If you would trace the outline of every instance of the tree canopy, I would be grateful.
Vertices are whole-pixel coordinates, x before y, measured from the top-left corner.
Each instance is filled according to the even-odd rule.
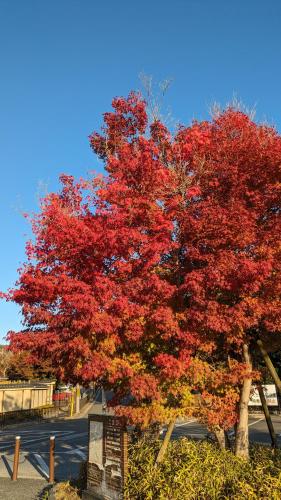
[[[281,334],[280,300],[281,234],[280,215],[281,185],[281,138],[274,128],[254,123],[244,112],[229,108],[212,119],[183,126],[173,136],[160,120],[148,123],[145,100],[133,92],[127,97],[113,99],[113,111],[104,114],[103,131],[91,134],[90,143],[95,153],[104,161],[106,175],[77,181],[71,176],[61,175],[62,190],[58,193],[51,193],[43,199],[40,213],[33,216],[34,241],[27,244],[27,261],[21,270],[16,288],[10,291],[8,297],[22,306],[25,323],[22,331],[9,333],[11,349],[30,351],[34,357],[51,359],[60,379],[85,383],[96,381],[114,389],[115,398],[112,403],[118,405],[126,397],[127,405],[118,410],[143,426],[155,421],[162,422],[174,416],[185,415],[191,410],[192,390],[200,390],[204,402],[199,414],[210,423],[227,428],[235,422],[241,381],[248,373],[242,357],[242,347],[245,343],[251,347],[257,339]]]

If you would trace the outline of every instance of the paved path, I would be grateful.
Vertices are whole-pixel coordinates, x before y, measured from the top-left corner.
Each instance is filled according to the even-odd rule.
[[[18,477],[22,478],[47,479],[49,475],[49,440],[50,436],[55,436],[55,474],[57,479],[64,479],[77,476],[79,472],[80,464],[87,459],[87,441],[88,429],[87,418],[82,419],[51,423],[47,422],[31,425],[25,424],[15,429],[0,431],[0,452],[1,456],[0,467],[0,477],[10,477],[13,465],[13,456],[15,435],[20,435],[21,439],[19,472]]]
[[[12,426],[0,431],[0,478],[4,478],[9,479],[12,474],[14,451],[15,436],[19,435],[21,438],[19,467],[18,472],[18,477],[22,479],[43,479],[47,480],[49,476],[49,442],[50,436],[55,436],[55,480],[61,480],[73,478],[78,476],[81,465],[87,458],[88,446],[88,413],[93,411],[97,413],[102,413],[102,402],[97,399],[97,403],[87,405],[83,409],[78,418],[69,418],[64,420],[22,423],[17,426]]]
[[[48,485],[45,480],[39,479],[41,480],[23,479],[19,479],[15,482],[13,482],[9,479],[3,479],[3,477],[0,481],[0,496],[1,500],[36,500],[40,498],[40,494]]]
[[[29,422],[0,431],[0,500],[38,500],[42,490],[49,487],[47,480],[49,475],[49,436],[55,436],[55,480],[62,480],[78,476],[81,464],[87,458],[88,426],[87,414],[82,418],[51,422],[45,421],[38,423]],[[21,435],[20,460],[18,474],[18,480],[14,482],[11,481],[15,435]]]
[[[19,478],[31,478],[35,480],[47,479],[49,474],[49,436],[55,436],[55,477],[59,480],[77,477],[82,462],[87,459],[88,428],[87,415],[83,418],[53,422],[27,423],[0,431],[0,478],[5,478],[9,481],[11,474],[13,463],[14,440],[16,435],[21,435],[21,449],[19,469]],[[207,433],[206,427],[200,424],[193,419],[177,423],[172,438],[176,439],[183,436],[188,436],[193,438],[202,439],[206,437]],[[271,443],[263,415],[250,416],[249,425],[250,440],[262,443]],[[281,434],[281,416],[272,416],[273,422],[277,434]],[[101,412],[101,405],[96,405],[90,409]],[[0,499],[5,498],[0,494]]]
[[[264,417],[261,413],[256,415],[251,415],[249,418],[249,435],[250,441],[262,444],[270,444],[271,442],[266,422]],[[172,438],[176,439],[180,437],[187,436],[197,439],[202,439],[206,438],[208,432],[206,426],[200,424],[194,419],[190,419],[186,421],[178,423],[176,425],[173,433]],[[274,428],[278,439],[281,447],[281,416],[277,415],[272,415],[272,419]]]

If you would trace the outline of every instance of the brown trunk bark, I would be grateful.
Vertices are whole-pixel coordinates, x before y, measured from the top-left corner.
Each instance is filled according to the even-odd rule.
[[[279,393],[281,396],[281,381],[273,364],[266,350],[263,345],[262,341],[258,339],[257,343],[258,345],[265,362],[268,369],[275,383]]]
[[[220,427],[216,427],[214,430],[214,433],[216,437],[216,439],[219,445],[220,449],[226,449],[227,447],[227,443],[225,431],[221,428]]]
[[[235,448],[235,455],[245,459],[245,460],[249,460],[249,448],[248,425],[248,405],[250,396],[251,386],[252,380],[250,376],[244,379],[240,397],[239,414],[239,420],[237,426]],[[252,370],[252,365],[250,355],[248,349],[248,347],[245,343],[243,346],[243,354],[244,360],[248,368],[249,372]]]
[[[261,384],[257,384],[259,385],[257,386],[262,405],[268,428],[271,438],[272,447],[273,449],[277,448],[277,440],[273,425],[269,411],[264,394],[263,388]]]
[[[156,459],[155,466],[162,462],[168,446],[174,427],[176,419],[173,419],[169,424],[168,428],[163,441],[161,447],[159,451]]]

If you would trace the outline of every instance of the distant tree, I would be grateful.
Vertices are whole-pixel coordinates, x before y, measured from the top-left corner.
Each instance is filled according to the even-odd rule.
[[[5,348],[7,347],[3,346],[0,346],[0,376],[2,377],[6,377],[7,373],[7,369],[9,368],[10,364],[10,360],[12,355],[10,351]]]
[[[23,351],[12,353],[9,359],[9,365],[7,368],[6,373],[9,379],[14,380],[25,380],[38,379],[49,378],[54,372],[54,371],[49,360],[35,361],[30,353]]]

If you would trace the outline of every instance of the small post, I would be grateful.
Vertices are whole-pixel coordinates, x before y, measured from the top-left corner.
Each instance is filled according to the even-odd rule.
[[[81,397],[80,386],[77,382],[76,387],[75,394],[76,398],[75,405],[75,413],[78,414],[80,413],[80,399]]]
[[[53,483],[54,481],[54,470],[55,464],[54,459],[55,441],[55,436],[50,436],[50,446],[49,465],[49,483]]]
[[[257,341],[257,345],[258,345],[266,365],[274,381],[280,395],[281,395],[281,381],[273,364],[265,348],[264,347],[263,343],[260,339]]]
[[[273,425],[269,411],[261,382],[257,386],[263,410],[266,420],[271,439],[272,447],[274,451],[277,447],[277,440]]]
[[[74,388],[71,388],[71,392],[70,405],[70,417],[72,417],[74,413]]]
[[[13,467],[12,480],[15,481],[17,480],[18,472],[19,460],[20,442],[20,436],[16,436],[15,439],[15,445],[14,458]]]

